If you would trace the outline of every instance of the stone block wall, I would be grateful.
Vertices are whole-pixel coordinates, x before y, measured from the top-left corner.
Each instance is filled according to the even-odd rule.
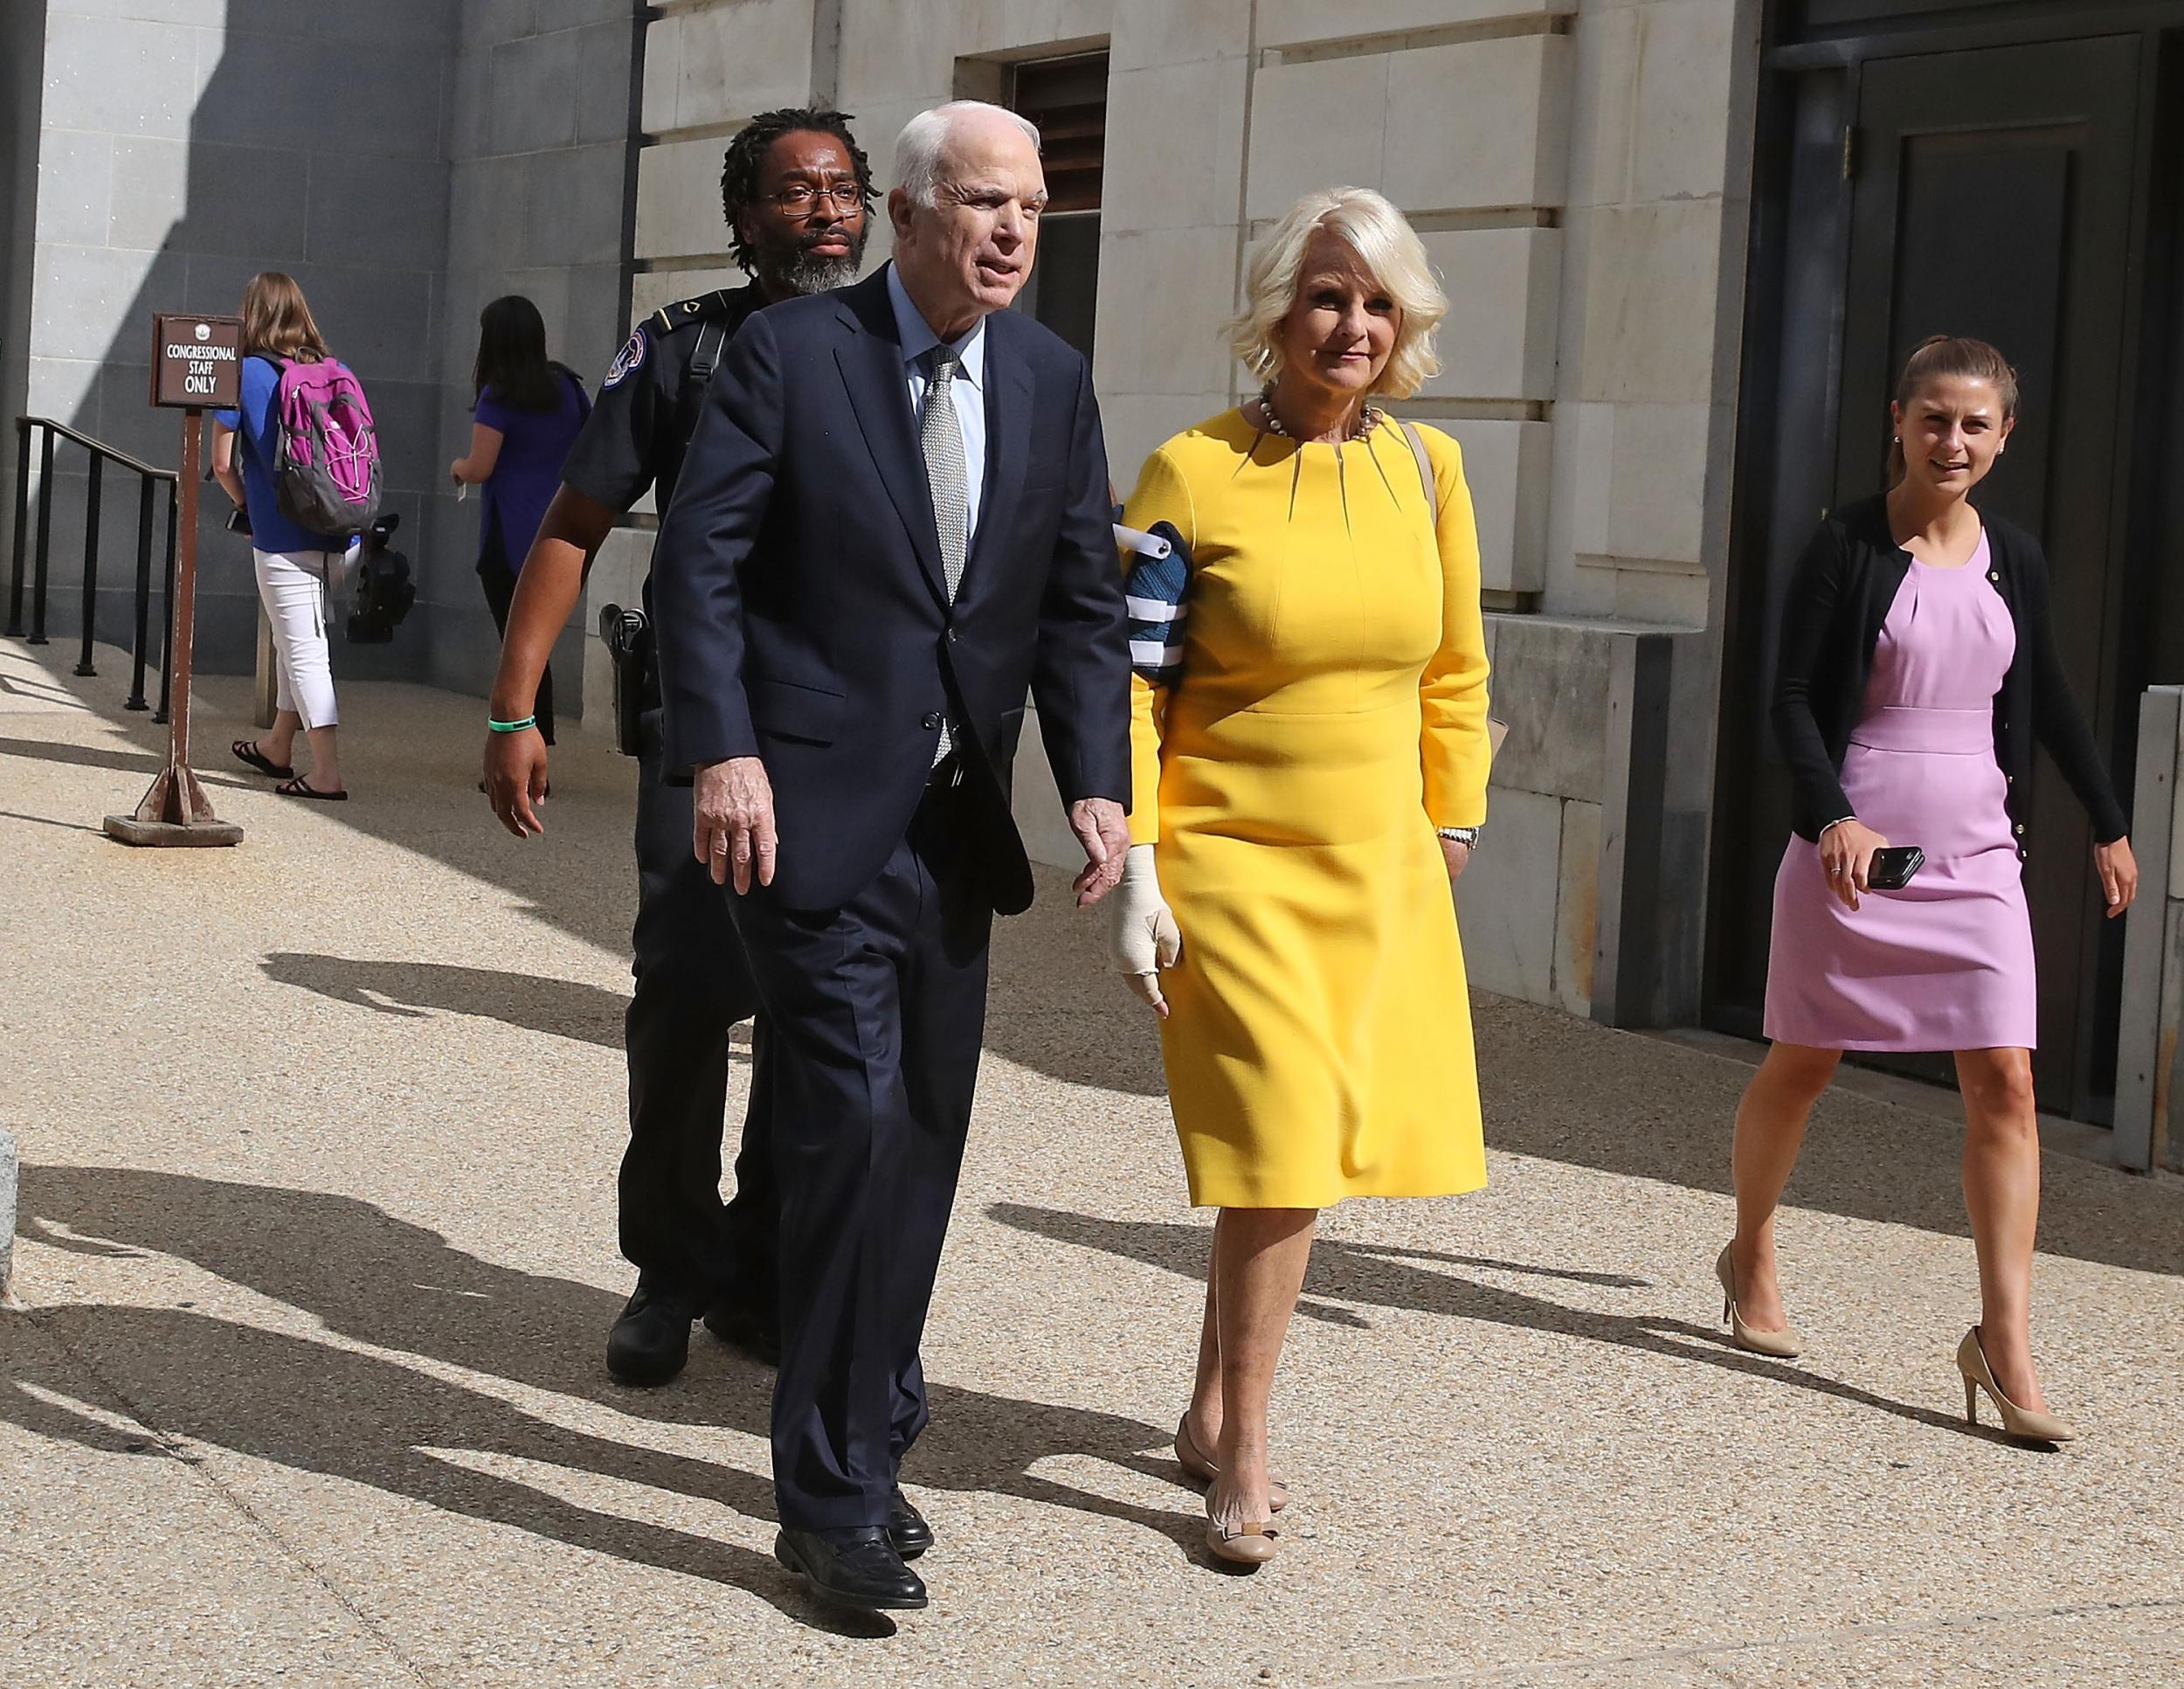
[[[500,640],[474,574],[480,516],[477,496],[457,502],[444,467],[469,448],[479,313],[488,301],[513,293],[531,298],[545,320],[549,353],[577,372],[593,392],[626,330],[625,270],[632,156],[631,121],[638,24],[628,0],[463,0],[454,44],[453,118],[448,136],[449,210],[445,235],[446,322],[437,353],[439,405],[432,421],[439,467],[418,611],[429,626],[427,677],[436,684],[482,696],[490,689]],[[581,611],[556,649],[556,711],[574,724],[587,689]]]
[[[2116,1165],[2134,1170],[2184,1172],[2184,1075],[2179,1069],[2180,1033],[2184,1033],[2184,687],[2158,685],[2148,688],[2140,698],[2131,836],[2142,876],[2127,921],[2118,1037],[2112,1146]]]
[[[33,252],[38,204],[38,174],[45,21],[45,0],[21,0],[0,7],[0,238],[6,252],[17,256],[0,269],[0,416],[10,421],[20,409],[28,374],[28,328],[31,305],[33,269],[21,256]],[[11,427],[0,432],[0,536],[10,545],[18,460]]]
[[[722,138],[753,112],[813,93],[852,112],[884,184],[894,133],[913,112],[951,96],[992,93],[1007,63],[1104,47],[1110,66],[1095,368],[1116,482],[1124,491],[1162,438],[1234,402],[1245,387],[1222,338],[1249,246],[1302,190],[1343,182],[1379,188],[1413,219],[1451,297],[1440,374],[1400,409],[1459,440],[1477,508],[1497,668],[1496,707],[1513,730],[1493,784],[1491,834],[1462,901],[1475,977],[1496,989],[1625,1021],[1682,1018],[1696,1008],[1744,251],[1759,0],[691,0],[661,14],[647,29],[636,241],[639,308],[729,282],[715,186]],[[1039,854],[1073,860],[1034,730],[1019,761],[1019,818]],[[594,600],[641,570],[642,540],[595,574]]]
[[[489,682],[497,643],[473,575],[478,505],[454,503],[446,465],[467,448],[478,308],[500,292],[525,292],[541,305],[553,351],[595,382],[622,329],[636,6],[630,0],[12,0],[0,10],[0,50],[16,89],[0,183],[17,184],[0,339],[0,411],[49,415],[160,467],[178,462],[180,418],[147,405],[151,310],[234,311],[249,276],[272,267],[297,276],[328,340],[365,381],[378,423],[390,497],[420,587],[420,603],[391,646],[337,647],[337,677],[428,679],[481,694]],[[200,536],[199,665],[211,672],[246,670],[255,654],[256,599],[247,545],[221,530],[226,500],[209,485]],[[84,459],[65,448],[56,460],[50,633],[74,636],[83,546]],[[100,539],[100,637],[126,641],[135,558],[135,481],[107,470]],[[580,706],[582,651],[573,636],[561,666],[570,714]],[[12,442],[0,455],[0,534],[12,531]]]
[[[386,0],[366,9],[321,0],[45,0],[42,33],[10,7],[13,31],[42,35],[42,78],[34,100],[37,170],[30,244],[10,251],[10,283],[28,296],[20,361],[9,357],[3,409],[50,416],[158,466],[179,460],[180,418],[148,406],[152,310],[235,311],[245,280],[259,269],[281,268],[298,277],[328,337],[368,384],[383,436],[390,502],[413,535],[435,479],[439,271],[447,215],[444,132],[450,115],[449,9],[439,0]],[[256,599],[247,545],[220,530],[226,500],[209,485],[200,536],[199,661],[209,669],[246,669],[255,651]],[[56,463],[51,632],[73,637],[79,613],[85,460],[65,448]],[[100,634],[125,640],[135,557],[135,481],[107,470],[101,532]],[[373,675],[406,660],[401,647],[356,650],[345,672]],[[340,111],[328,109],[326,89],[341,90]]]

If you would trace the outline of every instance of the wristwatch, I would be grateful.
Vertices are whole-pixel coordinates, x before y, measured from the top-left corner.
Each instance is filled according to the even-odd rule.
[[[1462,845],[1469,849],[1476,850],[1481,829],[1476,827],[1443,827],[1436,829],[1440,839]]]

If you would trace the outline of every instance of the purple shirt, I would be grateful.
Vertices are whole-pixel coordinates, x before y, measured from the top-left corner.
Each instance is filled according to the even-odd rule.
[[[476,423],[500,432],[504,437],[492,474],[481,484],[482,502],[479,559],[480,567],[497,566],[512,574],[519,572],[561,478],[563,465],[591,407],[580,381],[559,369],[560,402],[553,408],[532,412],[502,404],[490,385],[480,395],[474,414]]]

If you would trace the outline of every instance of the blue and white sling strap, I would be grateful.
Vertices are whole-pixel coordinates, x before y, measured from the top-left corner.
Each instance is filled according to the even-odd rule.
[[[1134,670],[1147,680],[1172,684],[1180,675],[1192,564],[1190,549],[1173,525],[1161,521],[1147,533],[1124,527],[1117,519],[1114,529],[1119,548],[1130,558],[1125,586],[1130,661]],[[1400,423],[1418,466],[1432,523],[1438,525],[1439,495],[1424,442],[1415,426],[1406,421]]]
[[[1151,682],[1172,682],[1179,674],[1191,567],[1190,550],[1172,524],[1162,521],[1145,533],[1116,523],[1117,544],[1130,558],[1125,583],[1128,636],[1132,669]]]

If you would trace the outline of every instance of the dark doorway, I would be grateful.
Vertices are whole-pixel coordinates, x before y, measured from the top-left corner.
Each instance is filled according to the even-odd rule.
[[[1709,969],[1710,1018],[1747,1036],[1759,1034],[1773,876],[1788,829],[1788,786],[1765,716],[1780,599],[1801,546],[1822,510],[1883,486],[1892,380],[1910,350],[1932,332],[1975,336],[2001,345],[2019,368],[2024,403],[2017,433],[1976,502],[2039,534],[2051,560],[2056,630],[2066,666],[2128,796],[2128,742],[2142,685],[2149,640],[2124,633],[2162,561],[2133,543],[2131,414],[2148,337],[2146,252],[2160,200],[2149,170],[2161,37],[2149,29],[2009,45],[1988,24],[1956,48],[1927,15],[1917,37],[1775,54],[1771,128],[1763,137],[1730,612]],[[2040,962],[2040,1049],[2035,1063],[2043,1107],[2105,1121],[2111,1098],[2121,931],[2104,920],[2090,866],[2090,827],[2058,772],[2042,758],[2035,778],[2028,883]],[[1946,1059],[1900,1064],[1943,1078]],[[2098,4],[2068,10],[2090,22]]]

